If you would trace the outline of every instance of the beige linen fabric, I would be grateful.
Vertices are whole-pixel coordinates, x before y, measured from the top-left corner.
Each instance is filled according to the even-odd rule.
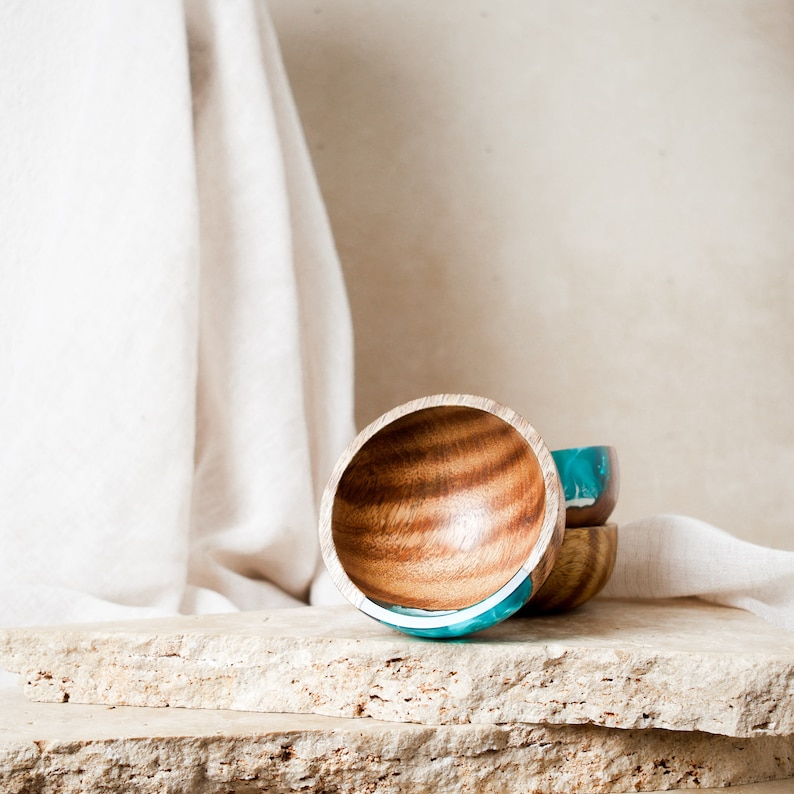
[[[307,602],[319,561],[315,509],[325,477],[352,432],[351,331],[342,275],[264,5],[253,0],[126,0],[56,4],[34,1],[0,7],[0,177],[0,594],[0,625],[283,606]]]
[[[794,631],[794,552],[772,549],[747,542],[696,518],[670,514],[653,516],[625,523],[619,527],[618,552],[614,571],[602,594],[606,596],[645,599],[695,596],[714,603],[745,609],[789,631]]]

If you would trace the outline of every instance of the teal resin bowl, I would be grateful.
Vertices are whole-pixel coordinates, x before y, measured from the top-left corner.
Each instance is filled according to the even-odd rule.
[[[609,446],[589,446],[552,451],[552,456],[557,467],[563,487],[566,510],[566,527],[592,527],[606,524],[617,503],[620,481],[616,448]]]
[[[552,569],[562,542],[565,523],[563,493],[557,467],[539,433],[522,417],[507,407],[482,397],[444,394],[415,400],[389,411],[362,431],[338,460],[324,492],[320,513],[320,544],[326,566],[339,591],[362,612],[397,630],[420,637],[441,638],[461,637],[489,627],[515,614],[541,586]]]

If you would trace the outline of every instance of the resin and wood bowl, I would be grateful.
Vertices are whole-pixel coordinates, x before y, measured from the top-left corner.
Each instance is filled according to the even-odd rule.
[[[483,629],[513,615],[542,584],[552,569],[563,538],[565,518],[564,498],[557,467],[541,436],[523,417],[495,401],[469,395],[438,395],[411,401],[388,412],[364,429],[341,456],[325,489],[320,512],[320,542],[325,563],[340,592],[363,612],[398,630],[421,636],[456,637]]]
[[[558,470],[563,487],[566,506],[566,527],[592,527],[606,524],[617,504],[620,482],[617,453],[613,446],[588,446],[554,451],[552,455]]]
[[[568,611],[582,605],[600,592],[609,580],[615,563],[618,540],[618,528],[614,523],[602,526],[569,528],[564,531],[563,543],[551,573],[525,606],[519,611],[518,616],[525,616]]]

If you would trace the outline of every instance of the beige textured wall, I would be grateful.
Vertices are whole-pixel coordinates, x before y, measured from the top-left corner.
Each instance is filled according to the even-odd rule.
[[[552,448],[593,443],[617,445],[622,465],[621,521],[655,512],[681,512],[703,518],[755,542],[794,550],[794,318],[794,3],[787,0],[482,0],[271,0],[271,8],[345,269],[356,333],[358,423],[363,424],[406,399],[442,391],[474,392],[505,402],[531,420]]]

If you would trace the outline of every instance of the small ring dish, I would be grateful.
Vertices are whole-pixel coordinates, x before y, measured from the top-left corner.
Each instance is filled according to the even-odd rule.
[[[563,540],[566,512],[558,468],[540,435],[524,418],[505,406],[479,396],[442,394],[415,400],[391,410],[365,428],[342,454],[325,488],[320,511],[320,544],[326,566],[339,591],[362,612],[397,630],[421,637],[459,637],[487,628],[517,612],[549,576]]]

